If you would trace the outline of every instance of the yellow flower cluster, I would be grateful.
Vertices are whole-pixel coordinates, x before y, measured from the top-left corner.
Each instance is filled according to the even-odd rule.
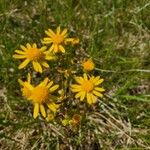
[[[48,49],[48,51],[46,46],[42,46],[41,48],[38,48],[36,43],[32,44],[27,43],[26,46],[20,45],[21,50],[15,50],[16,55],[15,53],[13,56],[13,58],[18,59],[23,59],[24,61],[20,64],[18,68],[21,69],[25,68],[29,63],[30,62],[32,62],[33,67],[36,72],[38,72],[42,73],[43,71],[42,66],[48,68],[49,68],[49,66],[47,62],[45,61],[50,60],[54,60],[56,57],[54,55],[59,52],[65,53],[64,43],[65,44],[69,44],[69,43],[73,44],[77,44],[79,43],[79,39],[77,38],[67,38],[67,29],[64,29],[61,33],[60,28],[59,26],[56,30],[56,33],[55,33],[50,29],[46,30],[45,32],[48,37],[43,38],[42,43],[48,45],[50,44],[52,46]]]
[[[79,75],[78,70],[74,70],[75,66],[79,66],[74,63],[68,63],[72,61],[72,55],[70,55],[70,58],[68,57],[71,52],[67,49],[67,45],[73,46],[79,43],[79,38],[72,38],[68,37],[67,29],[63,29],[62,32],[60,27],[57,27],[56,32],[50,29],[45,31],[46,36],[41,41],[41,47],[35,43],[31,44],[27,43],[26,45],[20,45],[20,49],[15,50],[15,55],[14,53],[13,58],[17,59],[21,59],[22,61],[18,68],[22,69],[27,67],[27,65],[34,70],[30,69],[30,73],[28,73],[26,81],[19,79],[18,80],[21,86],[22,96],[29,101],[33,103],[34,107],[33,112],[33,117],[36,118],[40,114],[48,121],[50,121],[57,117],[57,112],[61,113],[65,115],[66,111],[73,111],[68,109],[65,103],[69,103],[69,108],[74,100],[74,99],[82,101],[86,100],[88,104],[92,105],[98,101],[98,97],[102,97],[103,96],[102,92],[105,92],[104,88],[100,87],[100,84],[105,80],[98,76],[94,76],[92,75],[95,65],[92,58],[85,59],[80,63],[80,70],[84,71],[83,76]],[[42,82],[38,83],[37,82],[33,84],[31,80],[34,76],[33,77],[33,72],[43,73],[43,77],[45,71],[50,72],[50,65],[53,70],[54,77],[55,79],[55,75],[62,78],[56,80],[56,85],[47,75]],[[72,115],[72,118],[68,119],[62,118],[61,121],[64,126],[68,124],[75,126],[80,123],[81,117],[78,112]],[[74,77],[76,83],[71,84]],[[66,60],[65,54],[68,51]],[[76,93],[75,97],[71,92]],[[32,66],[29,64],[31,62]]]

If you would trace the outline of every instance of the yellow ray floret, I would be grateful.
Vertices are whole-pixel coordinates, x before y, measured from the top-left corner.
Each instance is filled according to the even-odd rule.
[[[90,104],[96,103],[97,101],[97,97],[101,97],[104,95],[101,93],[105,91],[105,89],[98,86],[105,80],[99,77],[101,76],[93,77],[95,76],[89,77],[88,78],[87,74],[84,74],[83,77],[75,77],[75,79],[78,84],[72,84],[71,87],[72,92],[78,93],[75,96],[75,98],[80,98],[80,101],[84,101],[82,100],[87,99],[87,103]]]
[[[15,50],[16,55],[15,53],[13,56],[13,58],[18,59],[22,59],[23,61],[19,66],[18,68],[21,69],[25,68],[31,61],[33,66],[33,67],[36,72],[38,72],[42,73],[43,71],[43,70],[42,66],[46,68],[50,67],[49,66],[47,62],[45,61],[47,60],[51,60],[56,58],[50,53],[46,50],[48,48],[44,46],[40,48],[38,48],[36,44],[31,44],[27,43],[26,46],[21,45],[21,47],[20,45],[21,50]]]
[[[77,44],[79,43],[79,39],[77,38],[68,38],[67,29],[64,29],[61,33],[61,31],[60,27],[57,27],[56,32],[56,33],[54,32],[50,29],[46,30],[45,32],[47,36],[48,37],[43,38],[42,43],[45,44],[51,45],[50,49],[48,50],[51,52],[55,53],[60,52],[65,53],[65,51],[64,44],[68,44],[69,43],[73,44]]]
[[[31,84],[31,76],[28,72],[27,81],[23,81],[20,79],[18,79],[18,81],[22,87],[21,89],[22,93],[22,94],[26,99],[30,100],[31,92],[33,90],[33,86]]]

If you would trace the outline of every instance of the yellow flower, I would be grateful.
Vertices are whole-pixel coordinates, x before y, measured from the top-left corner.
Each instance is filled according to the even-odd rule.
[[[106,91],[102,88],[97,86],[99,86],[99,84],[101,84],[104,80],[105,79],[101,79],[100,76],[94,77],[95,76],[89,77],[86,75],[88,74],[84,74],[83,77],[75,77],[75,79],[78,84],[75,84],[71,85],[71,88],[72,92],[77,92],[77,95],[76,93],[75,98],[80,98],[80,101],[83,101],[86,97],[88,104],[91,104],[96,103],[97,99],[97,97],[101,97],[104,95],[100,92]]]
[[[67,29],[64,29],[61,33],[61,31],[60,27],[57,27],[56,32],[55,34],[51,29],[46,30],[45,32],[48,37],[45,37],[42,42],[44,44],[51,44],[51,46],[49,50],[50,52],[54,52],[55,53],[60,52],[65,53],[65,51],[64,44],[69,43],[69,42],[73,44],[75,44],[79,42],[79,40],[74,38],[67,38]]]
[[[18,79],[18,81],[22,87],[21,89],[22,93],[22,94],[26,99],[30,100],[29,97],[31,96],[31,92],[33,88],[33,86],[31,84],[31,76],[28,72],[27,81],[23,81],[20,79]]]
[[[44,46],[40,48],[39,49],[35,43],[31,45],[28,43],[27,42],[26,47],[22,45],[20,46],[22,50],[15,50],[15,53],[18,53],[13,55],[13,58],[18,59],[24,59],[24,61],[20,64],[18,68],[20,69],[24,68],[29,64],[27,63],[32,62],[33,67],[36,72],[38,72],[42,73],[43,70],[42,67],[43,66],[47,68],[49,67],[49,66],[45,60],[50,60],[55,58],[55,57],[51,55],[48,51],[45,50],[48,49]]]
[[[83,62],[82,65],[84,70],[87,71],[92,71],[94,69],[95,65],[92,60],[93,59],[88,59],[88,60]]]
[[[59,106],[53,102],[51,101],[53,96],[50,94],[53,92],[60,86],[58,85],[53,85],[53,81],[49,81],[48,77],[47,79],[46,77],[43,82],[40,83],[40,84],[33,88],[33,90],[32,90],[30,98],[34,104],[34,109],[33,116],[35,119],[38,115],[39,111],[40,109],[40,111],[44,118],[45,116],[46,118],[46,114],[45,109],[43,104],[47,104],[47,105],[51,111],[56,112],[56,111]]]

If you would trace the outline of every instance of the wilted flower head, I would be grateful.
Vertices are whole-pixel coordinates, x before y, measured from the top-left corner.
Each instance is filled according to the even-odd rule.
[[[76,126],[79,125],[79,124],[81,120],[81,116],[77,114],[74,114],[70,121],[69,122],[72,126]]]

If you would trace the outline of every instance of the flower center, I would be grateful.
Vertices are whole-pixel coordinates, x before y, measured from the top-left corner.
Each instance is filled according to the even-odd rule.
[[[55,44],[59,44],[63,42],[64,41],[64,37],[61,35],[55,35],[53,38],[53,43]]]
[[[39,60],[43,58],[44,56],[44,54],[43,53],[39,51],[40,50],[36,48],[33,48],[29,49],[26,53],[26,57],[31,60]]]
[[[46,101],[48,99],[49,93],[48,89],[46,87],[38,86],[34,88],[32,92],[32,100],[36,103],[42,103]]]
[[[91,81],[85,81],[82,85],[82,89],[87,92],[90,92],[92,89],[93,91],[94,85]]]

